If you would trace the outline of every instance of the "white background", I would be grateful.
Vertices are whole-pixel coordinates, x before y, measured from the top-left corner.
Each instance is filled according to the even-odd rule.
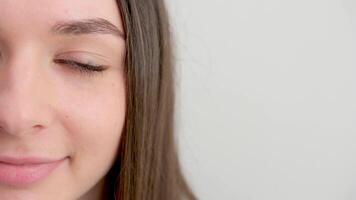
[[[178,86],[178,126],[179,144],[184,171],[199,199],[206,200],[356,200],[356,194],[356,16],[356,0],[167,0],[173,18],[172,25],[176,35]]]

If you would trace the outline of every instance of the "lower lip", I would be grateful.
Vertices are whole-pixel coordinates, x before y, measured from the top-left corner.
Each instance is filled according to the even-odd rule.
[[[3,184],[13,186],[25,186],[41,180],[50,175],[52,171],[56,169],[61,163],[65,161],[65,159],[61,159],[63,160],[53,161],[55,162],[36,164],[20,165],[16,165],[0,162],[0,184]]]

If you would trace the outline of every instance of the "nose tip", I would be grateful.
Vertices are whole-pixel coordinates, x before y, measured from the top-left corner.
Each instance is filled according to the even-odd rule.
[[[46,126],[45,122],[41,116],[41,111],[33,108],[26,108],[26,105],[21,105],[13,103],[17,101],[12,101],[12,106],[5,106],[4,101],[0,101],[0,134],[5,134],[21,136],[30,133],[34,133],[39,131]]]
[[[42,85],[46,85],[41,81],[27,81],[18,79],[14,80],[6,81],[0,78],[0,139],[3,134],[18,136],[28,135],[28,133],[35,133],[49,126],[51,119],[51,109],[49,100],[51,96],[47,89]]]

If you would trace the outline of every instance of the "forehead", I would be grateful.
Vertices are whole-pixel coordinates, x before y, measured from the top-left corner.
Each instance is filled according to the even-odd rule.
[[[17,33],[21,32],[38,31],[36,32],[47,31],[54,24],[59,21],[76,20],[94,18],[102,18],[107,20],[122,30],[122,23],[117,4],[115,0],[34,0],[36,1],[28,0],[0,0],[0,29],[5,28],[13,31]]]

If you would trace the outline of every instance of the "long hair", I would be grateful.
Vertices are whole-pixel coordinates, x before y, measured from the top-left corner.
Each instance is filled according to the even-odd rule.
[[[117,0],[117,5],[122,17],[126,39],[126,56],[125,60],[126,70],[127,104],[125,125],[122,134],[116,162],[108,174],[106,181],[107,194],[109,199],[126,200],[180,200],[185,199],[192,200],[196,199],[187,184],[182,174],[177,153],[174,134],[174,108],[175,102],[173,57],[168,14],[163,0]]]

